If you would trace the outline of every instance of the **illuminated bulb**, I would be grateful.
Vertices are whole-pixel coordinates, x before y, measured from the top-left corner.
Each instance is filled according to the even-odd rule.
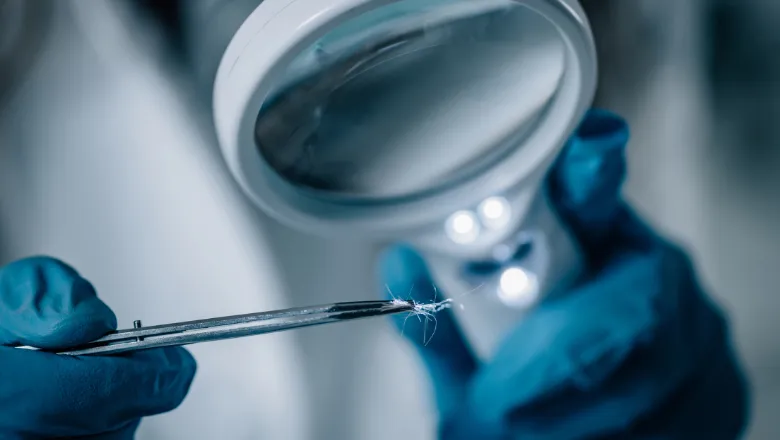
[[[498,295],[502,302],[513,307],[526,308],[535,303],[538,297],[538,283],[534,275],[518,267],[513,267],[505,270],[501,275],[499,281]]]
[[[495,246],[492,251],[492,255],[494,259],[500,262],[505,262],[512,257],[512,248],[505,244],[500,244]]]
[[[490,198],[483,203],[481,210],[485,218],[491,219],[495,219],[499,218],[503,215],[504,211],[504,207],[501,200],[497,198]]]
[[[511,216],[511,209],[507,200],[502,197],[491,197],[481,203],[478,210],[482,222],[488,227],[494,229],[502,228],[509,223]]]
[[[459,211],[452,215],[448,220],[445,226],[445,230],[450,239],[454,242],[460,244],[466,244],[474,242],[477,238],[480,231],[480,227],[475,214],[469,211]]]
[[[462,213],[455,216],[453,220],[453,231],[458,234],[469,234],[476,226],[476,225],[472,217],[467,213]]]

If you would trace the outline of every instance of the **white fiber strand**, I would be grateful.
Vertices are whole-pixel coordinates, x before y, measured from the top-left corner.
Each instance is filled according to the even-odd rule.
[[[451,308],[453,300],[451,299],[444,299],[446,300],[426,304],[413,301],[414,306],[414,310],[409,313],[404,321],[402,328],[402,334],[406,324],[406,320],[413,316],[417,317],[420,322],[424,324],[423,334],[424,344],[427,346],[430,342],[435,334],[437,327],[437,321],[435,314],[449,308]],[[396,299],[392,301],[398,305],[404,305],[408,304],[408,301]],[[427,334],[427,330],[429,321],[433,323],[433,329],[429,337]]]
[[[452,307],[455,303],[453,299],[445,299],[438,302],[438,288],[434,285],[434,295],[433,302],[429,303],[421,303],[413,300],[412,296],[414,285],[411,286],[406,300],[401,299],[393,294],[389,286],[385,285],[387,291],[395,305],[406,305],[411,301],[414,306],[414,310],[410,311],[404,320],[401,329],[401,334],[404,334],[406,322],[410,317],[416,317],[420,323],[424,323],[423,332],[424,345],[428,345],[432,339],[437,329],[437,321],[435,314]],[[459,298],[473,293],[480,289],[484,285],[480,285],[471,290],[460,295]],[[428,337],[428,322],[433,322],[433,330]],[[462,310],[465,307],[459,302],[458,305]]]

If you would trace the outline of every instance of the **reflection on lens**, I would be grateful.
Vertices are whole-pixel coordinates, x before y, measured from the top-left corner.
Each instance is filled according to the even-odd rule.
[[[338,196],[373,200],[412,196],[453,184],[475,174],[510,150],[529,132],[558,87],[565,65],[565,46],[553,26],[513,0],[448,1],[434,0],[406,0],[382,7],[339,26],[299,55],[288,67],[258,115],[255,128],[256,143],[265,161],[293,186]]]

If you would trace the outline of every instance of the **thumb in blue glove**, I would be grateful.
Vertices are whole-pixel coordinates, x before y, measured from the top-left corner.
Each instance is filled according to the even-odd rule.
[[[726,323],[720,311],[701,291],[690,262],[680,250],[661,239],[635,217],[618,196],[625,173],[624,148],[629,135],[624,121],[606,112],[592,110],[576,133],[548,178],[554,204],[582,246],[589,264],[587,279],[568,294],[540,305],[509,333],[493,358],[479,366],[450,312],[439,312],[436,336],[426,345],[422,342],[423,326],[409,319],[403,332],[419,351],[432,380],[441,419],[441,439],[489,439],[526,438],[557,440],[638,438],[671,439],[701,438],[730,440],[738,437],[746,423],[747,387],[729,343]],[[431,303],[437,293],[423,259],[409,247],[395,247],[386,252],[380,264],[380,278],[393,291],[413,291],[414,300]]]
[[[186,396],[195,373],[196,363],[188,352],[180,348],[156,349],[118,356],[73,357],[13,348],[17,344],[47,349],[66,348],[92,341],[115,329],[117,325],[115,315],[97,296],[91,284],[70,267],[54,259],[40,257],[21,260],[0,269],[0,418],[0,439],[84,438],[106,440],[131,440],[142,417],[163,413],[176,408]]]

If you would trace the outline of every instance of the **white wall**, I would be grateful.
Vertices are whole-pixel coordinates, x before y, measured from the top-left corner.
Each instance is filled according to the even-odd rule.
[[[68,261],[95,284],[100,296],[117,312],[121,327],[129,327],[134,319],[141,319],[148,325],[273,309],[289,305],[286,289],[277,276],[278,270],[259,227],[223,169],[175,92],[176,87],[131,47],[105,53],[79,33],[67,8],[68,2],[62,1],[57,9],[55,24],[39,63],[0,116],[0,232],[3,262],[34,254],[48,254]],[[309,408],[300,357],[292,334],[274,335],[191,347],[200,368],[190,396],[178,411],[143,422],[138,439],[307,438]],[[112,44],[128,43],[108,32],[102,42]],[[96,0],[89,7],[100,7]]]
[[[780,224],[780,125],[780,113],[765,119],[759,127],[775,135],[765,145],[768,152],[756,162],[756,143],[737,130],[745,106],[780,102],[780,76],[765,75],[765,87],[757,87],[754,82],[726,84],[739,99],[721,102],[715,107],[705,55],[709,43],[704,24],[706,3],[702,0],[639,0],[620,15],[612,16],[614,22],[629,22],[643,17],[651,22],[649,34],[664,37],[658,40],[637,38],[634,44],[610,55],[624,63],[604,66],[606,79],[602,85],[602,103],[626,116],[632,127],[632,138],[629,148],[629,178],[626,190],[628,196],[641,211],[671,237],[686,245],[694,255],[707,288],[729,312],[737,347],[746,366],[753,389],[752,423],[747,440],[772,440],[780,437],[780,423],[776,410],[780,403],[780,346],[774,337],[780,330],[777,312],[780,308],[780,237],[776,225]],[[771,15],[778,8],[766,7],[770,2],[755,1],[743,3],[753,16]],[[641,27],[613,29],[606,25],[602,29],[604,38],[620,40],[623,32],[634,33]],[[751,32],[744,37],[757,48],[759,40],[768,36],[759,28],[743,22]],[[644,71],[639,74],[620,69],[633,63],[643,63]],[[642,8],[652,4],[659,15],[647,15]],[[729,66],[737,72],[750,66]]]

